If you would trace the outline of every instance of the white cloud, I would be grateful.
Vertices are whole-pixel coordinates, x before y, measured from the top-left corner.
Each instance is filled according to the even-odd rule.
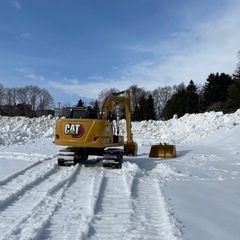
[[[138,44],[140,43],[134,45],[130,45],[124,46],[121,48],[125,51],[128,51],[134,53],[154,53],[154,49],[153,48],[149,46],[145,46],[142,44]]]
[[[21,36],[22,38],[31,40],[32,38],[33,40],[33,35],[27,32],[25,34],[24,32]]]
[[[129,46],[128,50],[137,50],[141,53],[146,51],[154,53],[154,58],[147,61],[145,60],[138,63],[125,69],[123,72],[125,79],[129,79],[129,85],[135,83],[148,89],[152,90],[158,86],[178,84],[182,82],[188,84],[191,79],[193,79],[195,83],[201,83],[203,84],[210,73],[221,72],[232,74],[236,68],[237,62],[237,53],[239,49],[240,32],[238,31],[240,20],[240,16],[239,12],[240,6],[240,2],[230,0],[228,3],[228,7],[222,12],[213,16],[210,16],[200,23],[196,23],[195,28],[184,32],[173,32],[168,40],[160,42],[158,45],[152,46],[152,50],[148,47],[141,50],[139,44],[131,48]]]
[[[20,67],[15,70],[23,74],[25,78],[32,79],[30,80],[35,80],[37,83],[38,81],[42,82],[46,80],[42,75],[37,75],[32,68],[31,68],[25,66],[21,67]]]
[[[77,85],[79,81],[77,80],[79,79],[70,79],[65,77],[64,79],[64,83],[65,82],[68,84]]]
[[[120,90],[124,90],[128,88],[129,87],[129,83],[125,80],[121,81],[121,85],[119,85],[119,81],[116,81],[105,79],[105,81],[97,82],[85,82],[83,83],[75,79],[73,80],[65,78],[64,80],[66,80],[64,82],[54,81],[52,80],[48,81],[48,83],[51,89],[52,88],[57,89],[69,95],[74,95],[85,98],[92,99],[97,99],[98,95],[103,89],[116,88]]]
[[[14,7],[19,10],[23,9],[22,8],[22,7],[19,1],[15,0],[12,0],[11,2]]]
[[[19,72],[27,74],[32,73],[33,73],[33,69],[30,68],[25,66],[23,66],[16,69],[18,72]]]

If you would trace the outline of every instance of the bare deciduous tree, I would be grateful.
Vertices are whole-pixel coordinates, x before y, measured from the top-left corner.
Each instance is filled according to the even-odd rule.
[[[147,97],[148,93],[146,92],[144,88],[139,88],[138,85],[133,85],[129,87],[129,90],[131,94],[131,100],[130,98],[132,110],[135,111],[139,104],[139,100],[140,102],[141,97]]]
[[[1,83],[0,85],[0,105],[4,104],[5,92],[4,87]]]
[[[17,94],[18,88],[5,88],[5,96],[4,101],[6,105],[11,106],[15,106],[17,102]]]
[[[103,89],[98,95],[98,100],[101,104],[104,100],[104,99],[113,93],[119,92],[119,89],[115,88],[111,88],[109,89]]]
[[[37,103],[38,101],[37,107],[36,109],[39,114],[42,114],[45,109],[50,108],[53,106],[54,102],[53,98],[52,97],[49,92],[45,89],[41,89],[41,91],[39,95],[38,99]]]
[[[159,87],[153,91],[153,95],[154,103],[158,118],[160,116],[162,112],[165,107],[167,102],[171,97],[172,96],[174,91],[172,87],[168,86],[164,87]]]
[[[28,96],[28,102],[31,106],[31,108],[33,111],[37,110],[38,104],[41,93],[43,90],[36,86],[30,85],[28,86],[26,86],[25,89]]]
[[[46,89],[42,89],[37,86],[29,85],[25,87],[15,88],[4,88],[2,84],[0,84],[0,105],[5,105],[3,114],[10,115],[12,116],[18,114],[16,115],[34,116],[38,116],[44,112],[42,111],[49,109],[53,107],[54,100],[50,94]]]

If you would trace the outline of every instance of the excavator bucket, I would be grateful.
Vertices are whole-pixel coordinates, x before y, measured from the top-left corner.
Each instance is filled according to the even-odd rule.
[[[176,157],[176,149],[175,145],[170,145],[165,143],[163,144],[160,143],[159,145],[152,145],[150,150],[149,157],[156,158],[172,158]]]
[[[124,146],[124,155],[132,156],[136,156],[137,154],[138,146],[136,142],[131,142],[133,143],[125,143]]]

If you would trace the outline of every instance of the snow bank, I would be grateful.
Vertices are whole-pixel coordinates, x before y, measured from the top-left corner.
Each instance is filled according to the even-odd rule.
[[[237,125],[240,125],[240,109],[232,114],[225,114],[225,115],[221,112],[209,112],[197,114],[186,114],[182,117],[178,119],[174,118],[167,121],[146,121],[136,122],[132,123],[133,134],[144,139],[153,139],[149,144],[164,142],[180,145],[183,145],[191,143],[196,142],[206,137],[220,129],[224,127],[228,129],[231,129]]]
[[[174,118],[167,121],[149,121],[133,122],[132,125],[133,136],[141,140],[141,145],[149,145],[164,142],[180,145],[196,142],[207,137],[211,134],[224,127],[231,130],[235,125],[240,125],[240,109],[232,114],[224,114],[221,112],[209,112],[197,114],[187,114],[180,118]],[[52,138],[54,132],[55,120],[49,117],[34,118],[18,117],[8,117],[0,116],[0,145],[23,144],[30,142],[41,137]],[[126,135],[125,126],[125,119],[120,122],[122,129],[120,133]]]
[[[53,127],[55,123],[55,120],[51,119],[48,117],[32,118],[20,117],[10,117],[0,116],[0,145],[20,144],[24,144],[38,138],[44,137],[48,138],[53,136]]]

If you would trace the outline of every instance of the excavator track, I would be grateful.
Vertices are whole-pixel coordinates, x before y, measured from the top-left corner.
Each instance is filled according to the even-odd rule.
[[[101,155],[103,156],[102,158],[98,158],[93,161],[92,159],[88,161],[88,152],[83,149],[78,149],[72,148],[68,147],[70,148],[66,148],[59,151],[58,160],[58,165],[61,166],[70,166],[78,164],[82,164],[89,165],[95,165],[101,166],[105,168],[115,168],[122,169],[123,154],[123,150],[118,148],[109,148],[105,150],[103,150]],[[95,160],[95,164],[93,163]]]
[[[80,151],[79,149],[69,148],[71,147],[67,148],[66,148],[59,151],[58,158],[58,165],[61,166],[68,166],[77,165],[75,164],[80,163],[86,161],[88,158],[88,154],[84,150]]]
[[[121,169],[122,168],[123,154],[123,150],[118,148],[109,148],[104,151],[103,160],[103,167],[117,168]]]

